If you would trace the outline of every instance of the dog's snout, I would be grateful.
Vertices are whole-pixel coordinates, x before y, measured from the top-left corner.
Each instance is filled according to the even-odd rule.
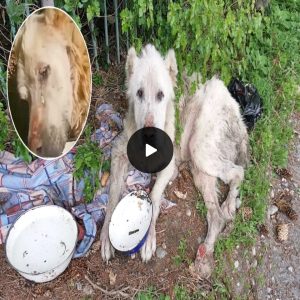
[[[143,127],[154,127],[154,118],[153,114],[147,114],[145,121],[145,126]]]
[[[42,152],[42,140],[40,136],[38,135],[31,135],[28,140],[29,147],[34,153],[39,154]]]

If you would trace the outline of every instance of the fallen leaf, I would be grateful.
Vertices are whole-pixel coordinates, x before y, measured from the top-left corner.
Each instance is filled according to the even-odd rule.
[[[107,171],[105,171],[102,176],[101,179],[101,185],[102,187],[106,186],[107,182],[109,178],[110,173]]]
[[[115,285],[116,281],[117,274],[114,274],[110,269],[109,274],[109,279],[110,285]]]
[[[175,190],[174,193],[178,198],[185,200],[187,196],[187,192],[183,194],[183,193],[177,190]]]

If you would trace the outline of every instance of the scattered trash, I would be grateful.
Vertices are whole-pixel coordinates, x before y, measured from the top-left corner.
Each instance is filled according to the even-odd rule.
[[[177,190],[175,190],[174,193],[179,199],[181,199],[185,200],[187,196],[187,192],[183,194],[183,193]]]
[[[276,228],[277,236],[279,241],[283,242],[288,240],[288,235],[289,231],[288,224],[279,224],[279,226],[278,224]]]
[[[262,100],[257,90],[253,85],[249,84],[245,84],[241,81],[234,77],[229,84],[228,89],[232,96],[240,105],[243,118],[247,127],[248,131],[252,129],[255,123],[260,117],[263,109],[262,104]]]
[[[190,209],[188,209],[186,210],[186,214],[189,218],[190,217],[192,213]]]
[[[234,263],[234,267],[237,269],[239,266],[239,261],[235,261]]]
[[[289,272],[293,273],[294,269],[292,266],[289,266],[288,269]]]
[[[13,222],[25,211],[33,207],[41,205],[52,204],[62,206],[69,210],[76,218],[81,220],[83,226],[79,226],[82,230],[81,240],[79,240],[74,257],[82,257],[87,253],[95,239],[98,225],[104,220],[106,206],[109,199],[109,177],[105,186],[98,190],[95,195],[92,203],[88,204],[83,203],[83,191],[84,185],[83,181],[76,182],[73,177],[75,148],[66,155],[58,159],[46,161],[41,159],[36,159],[32,163],[28,164],[19,158],[8,152],[4,151],[0,152],[0,179],[1,183],[0,192],[0,244],[4,243],[8,232]],[[92,137],[97,142],[104,152],[106,157],[109,158],[111,153],[111,143],[123,127],[121,115],[112,110],[112,105],[108,104],[102,104],[97,109],[96,116],[99,121],[99,130],[96,130]],[[155,181],[155,177],[150,174],[145,174],[133,169],[129,171],[126,183],[126,190],[123,196],[128,193],[135,190],[142,189],[149,193]],[[167,210],[176,205],[176,204],[162,197],[161,202],[161,208],[162,212]]]
[[[236,209],[239,209],[241,206],[242,202],[240,198],[238,196],[236,199]]]
[[[268,219],[273,215],[276,213],[277,213],[278,209],[279,208],[275,205],[271,205],[269,208],[267,213]]]
[[[167,254],[167,251],[163,249],[163,248],[159,246],[160,247],[157,247],[156,251],[156,255],[159,259],[163,259]]]
[[[78,291],[82,291],[83,287],[82,283],[81,282],[77,282],[76,281],[75,286]]]

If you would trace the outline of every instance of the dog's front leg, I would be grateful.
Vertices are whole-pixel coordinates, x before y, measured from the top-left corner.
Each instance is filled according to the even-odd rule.
[[[157,174],[157,178],[154,186],[150,195],[152,202],[153,208],[153,212],[152,219],[148,234],[147,239],[145,243],[142,247],[140,252],[143,261],[145,262],[149,261],[154,254],[156,249],[156,232],[155,228],[157,219],[160,211],[160,203],[162,195],[175,170],[175,160],[174,155],[172,159],[166,168]]]
[[[128,168],[128,159],[126,153],[126,141],[124,136],[120,136],[112,151],[111,168],[110,183],[109,200],[107,206],[106,214],[104,223],[102,228],[100,237],[101,247],[101,255],[103,260],[107,262],[114,254],[114,249],[111,244],[109,238],[109,225],[111,218],[113,212],[121,196],[121,194],[124,189],[125,182],[125,178],[127,174]]]

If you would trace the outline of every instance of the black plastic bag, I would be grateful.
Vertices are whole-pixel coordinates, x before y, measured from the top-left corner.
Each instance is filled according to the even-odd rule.
[[[253,85],[249,84],[245,84],[241,81],[236,78],[233,78],[228,86],[228,89],[232,96],[240,105],[243,118],[249,132],[253,128],[255,123],[260,117],[262,113],[263,109],[263,105],[262,100],[257,90]]]

